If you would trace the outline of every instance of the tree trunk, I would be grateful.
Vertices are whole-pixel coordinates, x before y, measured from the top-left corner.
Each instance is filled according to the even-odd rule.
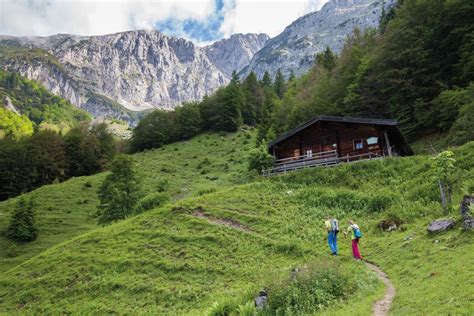
[[[440,179],[438,182],[440,190],[441,200],[442,206],[444,211],[446,212],[447,208],[447,203],[445,187],[442,181]]]

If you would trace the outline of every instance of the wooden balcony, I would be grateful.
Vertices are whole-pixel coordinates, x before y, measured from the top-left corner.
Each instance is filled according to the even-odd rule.
[[[273,168],[262,171],[264,176],[272,175],[306,168],[335,166],[341,163],[349,163],[367,160],[379,159],[384,158],[384,156],[370,151],[365,153],[354,155],[350,155],[338,157],[336,150],[314,153],[307,155],[298,156],[275,160]]]

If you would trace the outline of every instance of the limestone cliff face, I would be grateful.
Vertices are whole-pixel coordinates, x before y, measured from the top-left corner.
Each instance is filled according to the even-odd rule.
[[[84,108],[98,116],[103,112],[109,115],[122,105],[127,110],[137,111],[153,108],[172,108],[184,101],[198,100],[229,81],[232,70],[239,70],[250,61],[254,53],[262,47],[268,38],[266,34],[238,34],[207,47],[199,47],[187,40],[168,36],[154,30],[140,30],[101,36],[90,36],[58,35],[47,37],[0,37],[0,44],[14,45],[15,49],[34,50],[38,58],[9,58],[1,60],[3,68],[17,71],[28,78],[42,82],[48,90],[67,99],[77,106]],[[106,109],[103,102],[97,102],[97,96],[101,96],[101,100],[110,100]],[[37,49],[44,49],[44,53]],[[93,103],[90,96],[94,96]]]
[[[323,51],[328,45],[333,51],[338,52],[342,49],[345,39],[356,28],[363,30],[369,27],[374,27],[378,26],[384,3],[386,7],[394,5],[396,0],[351,0],[331,0],[319,11],[308,14],[296,20],[277,36],[267,41],[266,45],[254,55],[248,66],[243,69],[240,75],[245,76],[253,70],[261,78],[266,70],[271,74],[275,74],[279,68],[287,77],[292,70],[297,76],[303,74],[312,66],[316,53]]]
[[[211,45],[204,48],[208,57],[227,78],[230,78],[233,71],[239,71],[247,66],[254,54],[262,48],[269,38],[268,34],[235,34],[228,39],[220,40]]]
[[[50,91],[67,99],[73,104],[87,110],[97,117],[110,117],[119,118],[133,124],[142,116],[136,112],[153,108],[170,109],[185,101],[199,100],[229,82],[232,71],[239,71],[242,77],[254,70],[260,78],[266,70],[274,75],[279,68],[287,77],[292,70],[298,75],[308,70],[313,63],[316,54],[328,46],[337,52],[342,48],[345,38],[356,28],[377,27],[384,3],[388,6],[393,5],[395,0],[331,0],[319,11],[305,15],[288,26],[280,35],[270,40],[266,34],[237,34],[206,47],[199,47],[190,41],[165,35],[155,30],[132,31],[100,36],[81,36],[62,34],[46,37],[20,37],[0,36],[0,68],[16,71],[29,78],[40,82]]]

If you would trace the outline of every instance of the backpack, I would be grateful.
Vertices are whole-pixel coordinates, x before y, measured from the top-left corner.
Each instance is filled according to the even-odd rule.
[[[337,219],[332,219],[331,222],[331,231],[333,231],[337,233],[339,232],[339,225]]]
[[[358,226],[357,225],[353,225],[355,226],[352,226],[352,228],[354,232],[354,236],[357,238],[361,238],[362,236],[362,234]]]

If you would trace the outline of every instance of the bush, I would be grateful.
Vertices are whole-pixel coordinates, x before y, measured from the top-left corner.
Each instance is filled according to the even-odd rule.
[[[38,235],[38,230],[35,221],[34,206],[31,200],[27,203],[22,197],[17,204],[13,214],[10,221],[10,224],[7,230],[7,236],[13,240],[26,242],[27,241],[32,241],[36,239]]]
[[[210,309],[208,311],[207,315],[210,316],[225,316],[230,315],[230,314],[234,308],[233,303],[234,302],[229,301],[225,301],[223,302],[214,302]]]
[[[273,166],[274,160],[273,156],[269,154],[265,145],[260,145],[259,147],[252,149],[249,153],[247,158],[248,164],[248,170],[250,171],[255,170],[260,173],[267,169],[271,168]]]
[[[350,286],[348,278],[338,270],[336,268],[320,266],[309,270],[297,273],[294,280],[289,280],[273,286],[269,288],[269,297],[263,313],[267,315],[293,315],[312,314],[336,301],[343,299],[346,295]]]
[[[391,194],[385,192],[381,192],[373,196],[369,199],[368,206],[368,210],[371,212],[380,212],[388,209],[392,204],[394,200],[394,196]]]
[[[143,198],[138,201],[135,207],[134,212],[135,213],[141,213],[158,207],[163,205],[169,201],[169,197],[167,194],[160,192],[156,192],[147,195]]]
[[[255,304],[253,300],[251,300],[246,303],[238,306],[236,310],[237,315],[242,316],[251,316],[256,315],[256,309]]]

